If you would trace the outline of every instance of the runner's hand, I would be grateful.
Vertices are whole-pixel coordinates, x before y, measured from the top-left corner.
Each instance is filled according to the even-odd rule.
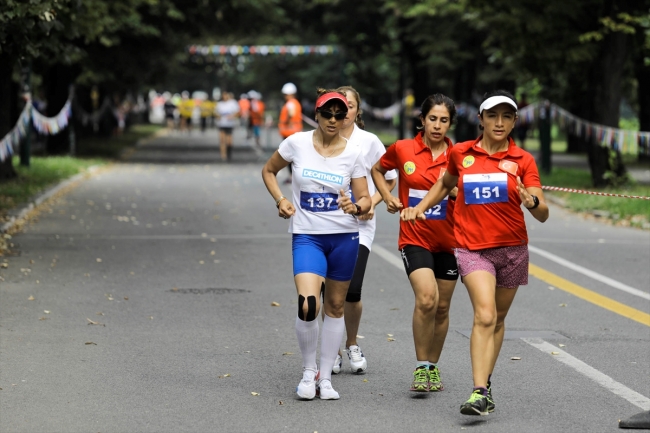
[[[287,199],[283,199],[279,204],[278,211],[279,209],[279,217],[286,219],[287,219],[294,215],[296,211],[295,208],[291,202]]]
[[[425,220],[426,218],[423,212],[420,212],[417,208],[409,207],[401,211],[400,216],[402,221],[415,223],[418,220]]]
[[[390,195],[387,201],[386,199],[385,201],[388,213],[394,214],[400,211],[403,207],[402,203],[400,201],[397,197]]]
[[[372,205],[369,211],[365,214],[358,216],[358,219],[364,221],[372,220],[374,216],[375,211],[375,207],[376,206]]]
[[[347,214],[355,215],[357,211],[356,205],[352,202],[350,197],[346,193],[342,188],[339,191],[340,196],[337,200],[338,206],[341,209]]]
[[[526,188],[522,182],[519,176],[517,176],[517,186],[521,201],[524,206],[524,207],[529,208],[533,207],[535,203],[533,197],[532,199],[532,195],[528,192]]]

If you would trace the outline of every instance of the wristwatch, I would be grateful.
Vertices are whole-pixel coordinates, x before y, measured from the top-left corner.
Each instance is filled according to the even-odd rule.
[[[539,206],[540,202],[537,196],[533,195],[530,196],[533,198],[534,204],[532,207],[526,208],[530,210],[537,208]]]
[[[355,214],[356,216],[361,215],[362,209],[359,205],[355,203],[356,208],[357,210]]]

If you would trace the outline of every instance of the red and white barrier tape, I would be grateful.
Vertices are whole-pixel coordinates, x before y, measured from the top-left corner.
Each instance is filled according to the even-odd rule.
[[[633,196],[620,194],[616,194],[600,192],[588,191],[575,189],[558,187],[550,186],[542,186],[542,190],[554,191],[567,192],[584,194],[614,197],[641,199],[650,200],[650,197],[637,196]]]

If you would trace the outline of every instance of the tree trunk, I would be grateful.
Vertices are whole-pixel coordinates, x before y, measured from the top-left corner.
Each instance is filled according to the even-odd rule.
[[[14,62],[13,58],[5,53],[0,53],[0,140],[12,129],[13,125],[12,121],[13,115],[11,106],[15,99],[11,97],[12,89],[12,74]],[[8,157],[4,161],[0,162],[0,183],[4,180],[14,178],[17,176],[12,163],[12,158]]]
[[[60,111],[69,97],[69,89],[75,78],[75,72],[72,66],[57,64],[49,69],[45,78],[47,106],[47,116],[50,117],[56,116]],[[50,155],[61,155],[70,153],[70,149],[69,132],[67,128],[55,135],[47,136],[46,153]],[[68,127],[73,127],[73,123],[71,120]]]
[[[650,131],[650,66],[644,62],[644,57],[649,56],[648,50],[645,51],[640,47],[635,59],[635,73],[638,85],[637,91],[639,110],[640,131]],[[650,151],[648,148],[649,144],[647,142],[643,148],[639,147],[639,160],[647,161],[650,160]],[[641,39],[638,44],[642,48],[644,40],[645,35],[644,32],[637,30],[638,36]]]
[[[605,36],[601,46],[600,56],[593,65],[591,77],[592,105],[595,109],[591,120],[598,124],[618,128],[623,77],[623,71],[629,44],[629,36],[621,32],[614,32]],[[589,148],[589,160],[594,186],[603,186],[603,184],[614,184],[624,176],[626,171],[620,153],[619,149],[602,148],[595,142]],[[610,163],[609,151],[616,152],[613,167]],[[610,171],[614,178],[602,178],[603,174]]]

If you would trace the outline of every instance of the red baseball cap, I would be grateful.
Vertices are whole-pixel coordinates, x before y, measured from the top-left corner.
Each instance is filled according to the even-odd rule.
[[[317,99],[316,104],[316,109],[320,108],[328,102],[334,100],[338,100],[342,102],[347,109],[348,103],[346,98],[342,94],[335,92],[330,92],[322,95]]]

